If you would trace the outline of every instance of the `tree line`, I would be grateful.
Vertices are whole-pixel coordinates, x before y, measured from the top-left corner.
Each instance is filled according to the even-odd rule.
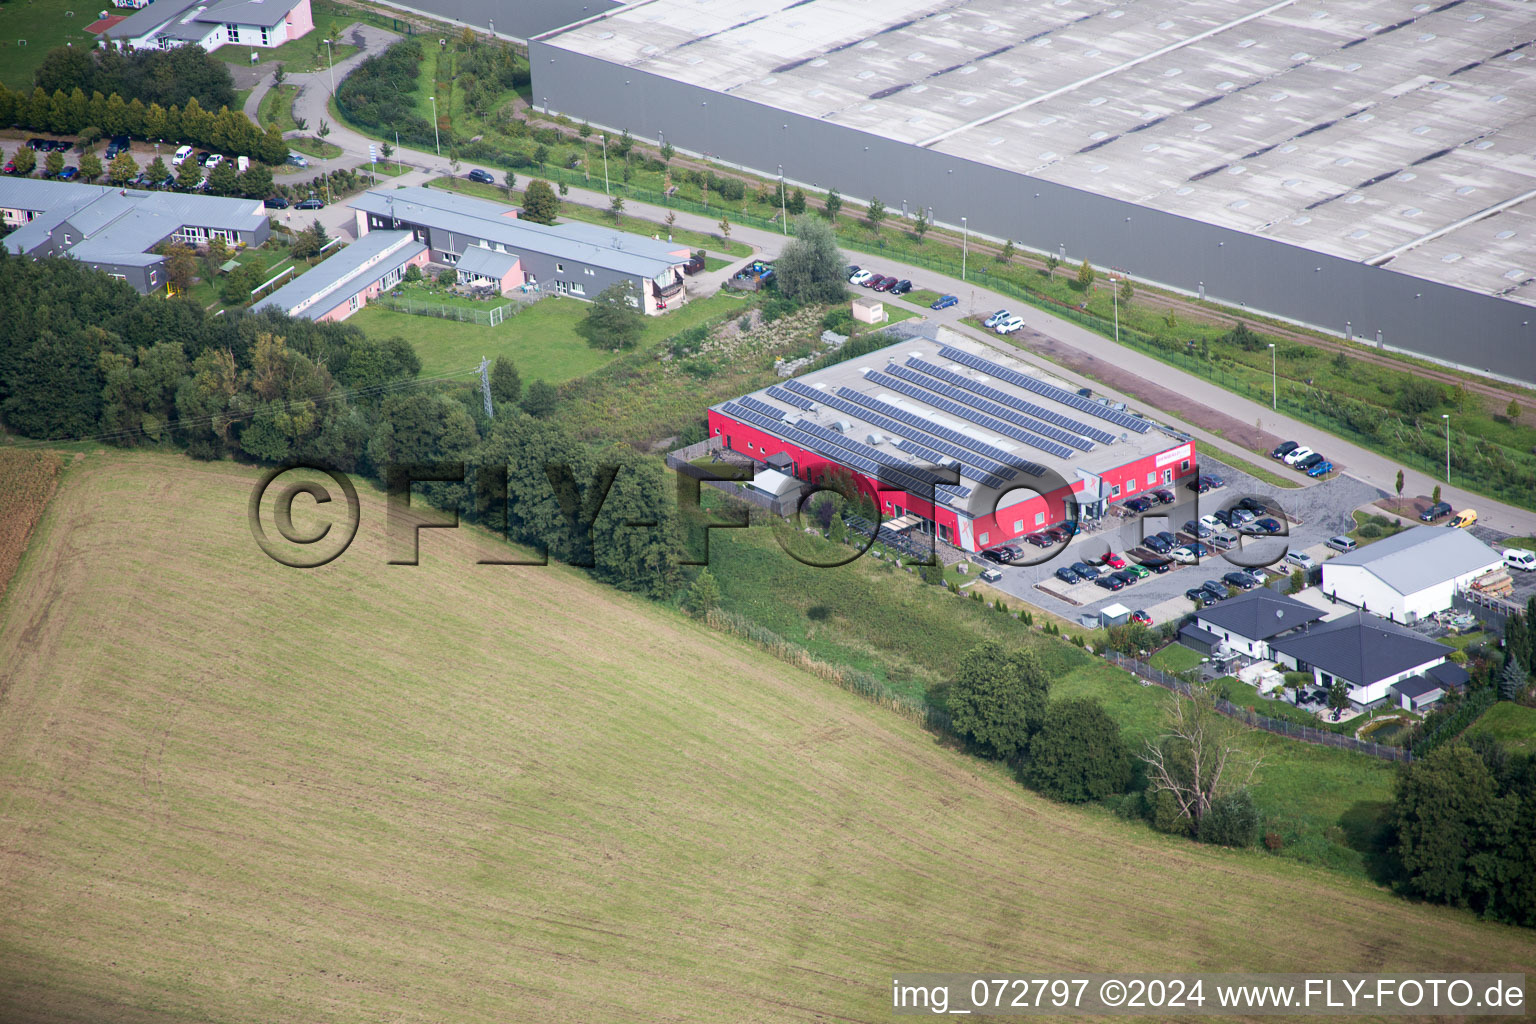
[[[273,310],[210,316],[194,301],[140,295],[126,284],[67,259],[29,260],[0,252],[0,417],[12,432],[33,439],[97,438],[116,445],[177,448],[194,457],[274,464],[302,459],[384,481],[389,467],[406,464],[464,463],[464,482],[428,483],[418,489],[424,497],[564,562],[588,567],[598,579],[625,589],[665,598],[676,587],[681,538],[662,463],[623,445],[582,443],[548,417],[557,396],[542,380],[525,390],[510,363],[495,371],[496,416],[486,417],[478,385],[419,382],[420,360],[405,339],[372,340],[355,327],[288,317]]]
[[[216,113],[204,107],[194,95],[182,105],[163,106],[154,100],[147,104],[137,96],[125,101],[121,93],[86,92],[79,85],[66,92],[61,87],[50,94],[38,85],[29,93],[9,90],[0,82],[0,124],[56,134],[77,134],[85,146],[101,138],[123,134],[173,144],[188,144],[249,156],[266,164],[279,165],[287,159],[288,145],[275,125],[262,130],[240,111],[222,105]]]
[[[216,109],[236,103],[236,92],[229,64],[195,45],[165,50],[151,49],[124,50],[59,46],[49,51],[34,72],[34,84],[48,94],[80,88],[88,95],[95,92],[139,98],[145,104],[157,103],[164,107],[182,106],[195,97],[204,109]]]

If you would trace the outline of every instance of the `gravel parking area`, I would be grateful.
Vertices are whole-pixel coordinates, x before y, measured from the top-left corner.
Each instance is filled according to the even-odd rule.
[[[1223,477],[1226,486],[1199,496],[1181,486],[1177,504],[1155,508],[1140,517],[1107,520],[1103,526],[1075,537],[1065,548],[1029,553],[1049,559],[1037,565],[1000,567],[1003,577],[992,586],[1070,620],[1113,603],[1147,611],[1158,624],[1193,610],[1183,594],[1244,564],[1253,565],[1282,558],[1287,550],[1301,550],[1320,562],[1333,553],[1323,544],[1330,537],[1354,528],[1351,511],[1381,496],[1381,491],[1352,478],[1341,476],[1315,486],[1290,490],[1275,488],[1207,456],[1201,456],[1200,471]],[[1229,506],[1246,496],[1260,497],[1301,522],[1289,524],[1288,536],[1246,539],[1240,547],[1192,565],[1174,565],[1164,574],[1155,574],[1115,593],[1088,582],[1068,586],[1055,578],[1054,571],[1075,561],[1095,559],[1110,551],[1129,555],[1132,562],[1151,553],[1137,547],[1143,536],[1165,530],[1177,533],[1184,522]]]

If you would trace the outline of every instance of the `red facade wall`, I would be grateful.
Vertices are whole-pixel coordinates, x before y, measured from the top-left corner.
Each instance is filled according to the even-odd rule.
[[[708,415],[710,437],[718,437],[732,449],[761,461],[782,451],[795,460],[795,475],[804,480],[813,480],[834,466],[850,473],[861,489],[875,500],[886,518],[893,518],[909,511],[945,527],[952,542],[959,543],[959,517],[955,512],[899,490],[881,490],[865,476],[819,454],[802,449],[749,424],[743,424],[712,409]],[[1047,495],[1034,495],[1018,505],[1004,505],[1002,512],[973,518],[971,550],[998,545],[1064,521],[1066,496],[1081,492],[1085,483],[1076,481]],[[1177,486],[1196,469],[1196,455],[1193,441],[1138,459],[1101,475],[1107,485],[1121,488],[1116,501],[1165,486]],[[1164,484],[1164,470],[1172,471],[1172,480]],[[1044,523],[1036,524],[1036,515],[1044,511]],[[1155,474],[1155,483],[1148,484],[1148,474]],[[1022,529],[1013,528],[1022,520]]]

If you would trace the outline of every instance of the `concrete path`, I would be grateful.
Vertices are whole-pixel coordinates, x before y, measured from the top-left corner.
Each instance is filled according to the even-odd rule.
[[[929,321],[949,326],[1078,385],[1092,385],[1096,392],[1144,408],[1143,403],[1016,347],[1003,338],[962,324],[962,318],[974,312],[1006,307],[1015,311],[1026,325],[1084,353],[1113,358],[1117,365],[1192,400],[1281,436],[1323,448],[1347,469],[1344,474],[1391,494],[1399,468],[1404,469],[1406,494],[1427,494],[1440,483],[1443,498],[1457,508],[1476,508],[1484,525],[1511,534],[1536,535],[1536,512],[1510,506],[1462,489],[1451,484],[1403,466],[1392,459],[1337,438],[1132,349],[1118,346],[1088,329],[982,287],[879,256],[847,250],[847,260],[915,281],[919,286],[960,296],[960,305],[941,311],[924,311]],[[327,141],[342,148],[342,155],[330,161],[314,160],[294,176],[307,180],[324,170],[367,163],[370,139],[331,118],[326,107],[331,85],[327,73],[290,75],[288,81],[305,86],[297,103],[298,115],[307,119],[312,134],[322,118],[331,121],[332,131]],[[360,46],[359,52],[335,66],[336,83],[370,54],[381,51],[400,36],[372,26],[354,25],[344,34],[347,41]],[[381,179],[381,187],[418,184],[451,173],[446,156],[404,148],[398,158],[421,169],[395,179]],[[772,260],[784,246],[784,234],[740,225],[733,228],[732,239],[750,244]],[[343,203],[320,211],[322,224],[351,238],[352,212]],[[717,217],[677,211],[676,226],[708,234],[718,232]],[[1231,448],[1230,443],[1158,409],[1157,418],[1174,423],[1213,448]],[[603,192],[573,186],[562,200],[606,209],[609,199]],[[634,200],[626,201],[625,214],[661,223],[669,210]],[[1245,453],[1257,462],[1265,457]],[[257,91],[248,102],[259,102]]]

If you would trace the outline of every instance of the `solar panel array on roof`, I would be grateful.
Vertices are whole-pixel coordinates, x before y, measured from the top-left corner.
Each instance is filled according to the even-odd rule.
[[[907,359],[908,366],[1018,410],[1025,412],[1093,440],[1103,443],[1113,443],[1116,439],[1114,434],[1089,425],[1065,415],[1019,398],[981,382],[936,365],[916,355]]]
[[[1078,410],[1140,433],[1148,431],[1151,427],[1146,421],[1084,398],[1080,395],[951,346],[943,346],[940,351],[944,357],[982,371]]]
[[[980,457],[951,442],[929,435],[911,424],[898,421],[870,407],[874,404],[862,405],[838,396],[828,396],[826,403],[829,407],[857,416],[877,426],[898,438],[903,438],[899,445],[915,454],[919,454],[916,448],[923,447],[929,454],[944,453],[934,460],[938,464],[956,463],[968,475],[987,486],[1002,487],[1007,481],[994,470],[1012,471],[1006,467]],[[893,412],[900,411],[887,406]],[[943,455],[951,456],[947,461]]]
[[[768,396],[799,409],[807,410],[813,407],[815,402],[795,394],[775,384],[767,389]]]
[[[1076,453],[1070,448],[1057,442],[1048,440],[1020,427],[969,408],[917,385],[877,371],[873,371],[866,375],[866,379],[944,411],[963,418],[972,423],[1040,449],[1060,458],[1069,459]],[[940,383],[937,387],[948,387]]]
[[[929,433],[951,444],[985,456],[980,462],[993,473],[1010,480],[1024,464],[1001,448],[939,423],[928,417],[907,410],[891,402],[865,395],[852,388],[843,387],[839,389],[839,395],[877,412],[881,412]],[[986,463],[988,459],[996,462],[996,469]],[[965,453],[973,462],[978,461],[976,456]],[[1040,472],[1031,475],[1042,475],[1045,467],[1039,467]],[[942,451],[946,449],[935,444]]]
[[[781,420],[785,418],[787,414],[782,410],[749,395],[735,400],[740,404],[756,412]]]
[[[741,405],[737,402],[731,402],[721,407],[724,413],[738,420],[772,432],[804,449],[815,452],[858,470],[870,478],[883,483],[892,483],[920,496],[927,494],[929,485],[912,473],[878,463],[851,446],[842,444],[846,439],[814,424],[801,424],[808,428],[815,428],[819,433],[813,434]],[[833,438],[837,439],[835,443],[826,443]]]

